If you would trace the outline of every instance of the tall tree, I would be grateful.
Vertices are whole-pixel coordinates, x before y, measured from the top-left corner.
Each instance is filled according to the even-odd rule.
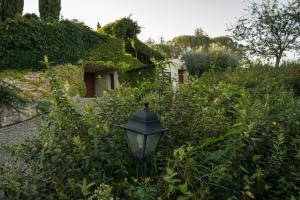
[[[253,54],[265,58],[275,58],[275,66],[279,67],[281,59],[285,54],[285,52],[299,49],[300,29],[300,0],[291,0],[285,4],[279,3],[278,0],[263,0],[260,4],[253,0],[252,0],[244,16],[241,17],[231,28],[233,38],[247,43],[247,49]]]
[[[22,15],[23,11],[24,4],[24,0],[0,0],[0,21],[3,21],[7,19],[8,18],[12,18],[16,16],[18,14]]]
[[[172,47],[172,53],[171,57],[177,57],[181,55],[184,51],[191,50],[191,49],[195,50],[201,47],[207,49],[210,43],[210,39],[207,35],[201,34],[203,33],[198,31],[201,29],[199,29],[194,32],[197,34],[193,35],[181,35],[174,38],[170,41],[169,41],[166,43]]]
[[[61,0],[39,0],[39,10],[41,19],[44,20],[48,21],[55,20],[59,20],[60,13],[61,9]]]

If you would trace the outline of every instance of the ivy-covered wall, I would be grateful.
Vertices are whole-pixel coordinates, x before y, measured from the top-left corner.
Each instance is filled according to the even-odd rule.
[[[141,28],[137,23],[137,22],[133,20],[129,17],[125,17],[120,19],[106,25],[101,28],[98,29],[97,32],[107,34],[123,40],[125,43],[125,51],[141,61],[142,63],[147,64],[152,64],[151,59],[151,58],[155,58],[157,60],[163,60],[164,58],[162,54],[161,53],[146,45],[137,38],[137,35],[141,32]]]
[[[78,94],[83,97],[84,95],[85,97],[86,89],[86,88],[84,80],[84,67],[82,66],[72,65],[68,64],[70,65],[60,65],[55,67],[55,72],[61,79],[69,96],[75,96]]]
[[[101,37],[105,38],[104,41],[98,44],[92,49],[89,52],[87,56],[83,61],[83,64],[90,67],[100,68],[119,69],[125,70],[128,69],[144,66],[139,60],[133,57],[125,52],[124,41],[124,40],[111,36],[104,34],[98,33],[102,36]]]
[[[0,71],[0,80],[13,84],[16,88],[20,89],[22,96],[24,99],[36,101],[43,101],[49,99],[49,86],[47,76],[47,69],[39,70],[34,71],[29,69],[16,70],[18,69],[6,69]],[[67,64],[63,65],[53,66],[54,68],[55,75],[60,78],[65,87],[67,94],[72,97],[77,95],[84,96],[86,91],[84,80],[84,66]]]
[[[38,70],[43,69],[45,65],[41,62],[46,54],[52,64],[56,66],[69,64],[77,65],[79,60],[83,66],[91,68],[112,69],[117,70],[120,75],[120,83],[125,82],[135,84],[144,79],[154,77],[153,69],[146,69],[152,57],[162,59],[161,55],[140,41],[136,36],[140,31],[137,23],[128,18],[123,18],[111,24],[104,27],[96,32],[92,30],[82,23],[75,21],[62,20],[55,22],[45,22],[36,17],[18,17],[14,19],[10,19],[0,23],[0,69],[30,69]],[[126,70],[137,69],[142,70],[127,73]],[[83,89],[80,89],[80,93],[83,94]],[[68,71],[72,73],[73,68]],[[126,48],[128,44],[130,48]]]
[[[77,63],[77,61],[87,55],[89,49],[90,49],[101,42],[105,40],[104,36],[97,33],[82,23],[75,21],[62,20],[58,22],[48,23],[41,21],[38,19],[28,19],[20,17],[13,20],[8,20],[0,23],[0,69],[23,68],[43,68],[44,66],[41,62],[43,59],[44,55],[47,55],[50,61],[56,64],[69,63]]]
[[[127,71],[119,71],[119,83],[129,85],[133,87],[140,85],[138,84],[140,83],[147,80],[153,82],[155,79],[155,67],[151,66],[153,67],[144,67],[144,68]]]

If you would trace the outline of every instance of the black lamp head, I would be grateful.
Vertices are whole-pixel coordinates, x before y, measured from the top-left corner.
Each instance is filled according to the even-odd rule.
[[[120,126],[124,128],[145,135],[150,135],[158,132],[162,132],[168,130],[167,128],[164,128],[159,119],[156,113],[150,111],[148,102],[146,102],[141,110],[133,114],[132,116],[126,124]]]

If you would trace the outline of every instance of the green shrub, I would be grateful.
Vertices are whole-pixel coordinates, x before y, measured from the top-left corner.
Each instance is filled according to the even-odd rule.
[[[216,68],[220,70],[224,70],[228,68],[235,68],[239,66],[239,60],[237,56],[232,53],[228,51],[216,51],[214,52],[213,53],[213,60],[211,64],[212,65]]]
[[[186,66],[189,73],[194,76],[198,76],[202,74],[207,71],[208,71],[210,65],[210,61],[212,57],[211,53],[207,51],[204,51],[200,53],[192,51],[190,51],[183,54],[182,59],[184,62]]]
[[[42,126],[38,137],[17,147],[13,151],[16,159],[25,161],[27,170],[20,170],[18,165],[16,170],[10,166],[1,166],[0,185],[8,199],[85,199],[92,198],[94,194],[98,194],[103,198],[138,199],[164,200],[179,199],[275,199],[299,199],[300,145],[299,141],[300,127],[300,99],[295,97],[286,82],[288,68],[282,68],[281,73],[276,69],[265,66],[255,66],[248,69],[236,69],[223,72],[209,72],[201,77],[190,80],[188,84],[182,85],[175,94],[170,84],[157,76],[156,81],[143,83],[138,87],[124,87],[108,93],[94,103],[86,106],[83,113],[76,110],[63,92],[58,79],[50,73],[53,102],[53,109]],[[136,179],[135,162],[129,153],[123,131],[117,125],[125,123],[132,114],[139,109],[145,100],[149,101],[151,110],[161,114],[160,119],[169,130],[162,138],[161,143],[149,165],[148,177]]]
[[[201,49],[197,51],[191,50],[186,52],[182,55],[182,59],[187,67],[187,69],[191,75],[195,76],[199,76],[206,72],[210,70],[220,70],[222,71],[228,68],[235,68],[239,66],[239,61],[238,57],[229,50],[222,49],[218,48],[214,48],[207,50],[208,49],[201,50]]]
[[[50,60],[57,64],[68,63],[75,63],[80,59],[87,55],[89,49],[93,48],[96,45],[105,40],[105,37],[93,31],[88,27],[81,23],[74,21],[63,20],[58,22],[48,23],[38,20],[30,20],[23,18],[19,18],[14,20],[10,20],[0,23],[0,69],[13,68],[43,68],[42,62],[44,55],[48,56]]]

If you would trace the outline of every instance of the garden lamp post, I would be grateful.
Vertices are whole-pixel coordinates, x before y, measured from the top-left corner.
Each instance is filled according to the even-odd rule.
[[[138,162],[138,174],[143,176],[143,171],[144,167],[142,162],[153,153],[158,145],[160,141],[161,135],[168,129],[163,127],[163,126],[159,120],[157,114],[149,110],[149,103],[145,103],[144,108],[137,112],[133,114],[133,115],[126,124],[120,126],[125,129],[126,133],[127,142],[130,150],[132,154]]]

